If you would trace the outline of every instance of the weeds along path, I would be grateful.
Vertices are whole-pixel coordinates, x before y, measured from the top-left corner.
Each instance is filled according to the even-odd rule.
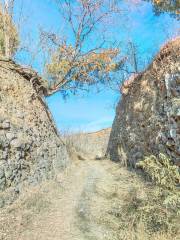
[[[136,184],[134,180],[135,176],[116,164],[106,160],[101,161],[89,160],[82,161],[78,160],[71,165],[68,169],[57,177],[56,181],[49,181],[37,187],[28,190],[11,206],[1,212],[0,217],[4,221],[0,223],[1,230],[0,233],[0,240],[84,240],[88,239],[93,240],[112,240],[121,239],[118,235],[119,223],[112,209],[116,209],[130,190]]]

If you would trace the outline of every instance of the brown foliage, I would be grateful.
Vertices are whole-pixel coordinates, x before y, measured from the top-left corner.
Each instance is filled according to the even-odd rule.
[[[65,90],[70,90],[75,92],[79,89],[83,90],[87,90],[90,85],[109,82],[112,78],[111,73],[120,69],[124,62],[124,59],[119,59],[119,49],[113,45],[109,46],[106,39],[103,35],[103,28],[106,24],[110,24],[110,20],[113,15],[118,13],[117,7],[116,9],[106,0],[100,0],[96,1],[92,0],[77,0],[73,2],[69,0],[57,1],[58,2],[61,15],[70,28],[70,37],[63,36],[60,38],[56,34],[43,32],[42,36],[42,40],[50,41],[53,47],[54,51],[50,51],[51,55],[50,62],[45,66],[50,79],[49,94],[50,95],[58,91]],[[97,30],[101,40],[100,43],[96,43],[91,48],[90,43],[92,34],[94,35]],[[70,44],[65,38],[72,38],[73,35],[74,41]],[[86,45],[88,42],[88,49]]]
[[[147,1],[151,1],[153,5],[154,9],[154,11],[156,14],[160,14],[166,12],[170,14],[178,19],[180,18],[180,1],[178,0],[149,0]]]

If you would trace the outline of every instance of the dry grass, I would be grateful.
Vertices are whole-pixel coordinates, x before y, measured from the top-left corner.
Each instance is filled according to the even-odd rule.
[[[111,129],[107,128],[100,131],[90,133],[86,133],[80,132],[74,133],[68,130],[64,131],[64,133],[62,133],[64,141],[66,144],[70,154],[72,158],[73,157],[77,156],[80,160],[90,159],[101,158],[105,155],[108,143],[110,133]]]
[[[148,185],[141,178],[141,182],[135,181],[136,186],[131,189],[124,199],[124,203],[122,205],[117,202],[109,213],[115,216],[115,218],[119,219],[120,229],[123,230],[125,235],[122,237],[120,237],[122,233],[120,233],[119,239],[126,239],[125,237],[128,236],[127,239],[179,239],[180,237],[180,214],[179,216],[180,208],[180,199],[179,190],[177,187],[177,183],[180,178],[178,167],[174,166],[171,162],[171,160],[166,156],[160,153],[159,157],[151,156],[145,158],[145,160],[136,165],[141,166],[148,176],[149,179],[153,180],[153,182],[149,182]],[[140,185],[144,182],[144,186]],[[132,236],[128,234],[132,234]]]

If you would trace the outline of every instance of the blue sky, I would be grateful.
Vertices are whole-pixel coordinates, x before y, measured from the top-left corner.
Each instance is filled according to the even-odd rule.
[[[121,49],[126,48],[127,39],[133,40],[138,45],[141,57],[144,59],[151,58],[159,49],[162,44],[173,35],[176,34],[178,27],[178,22],[174,19],[165,14],[158,17],[154,16],[151,4],[138,1],[140,3],[135,6],[133,5],[131,0],[126,0],[122,5],[123,14],[116,19],[116,25],[109,31],[109,38],[115,39],[121,42]],[[62,96],[58,93],[48,98],[47,102],[53,115],[55,121],[60,131],[94,131],[111,126],[114,118],[115,112],[114,104],[119,100],[119,93],[111,90],[104,90],[98,94],[93,90],[87,95],[79,94],[76,96],[70,96],[65,102],[62,97]],[[29,42],[29,36],[31,36],[30,46],[32,50],[36,52],[38,49],[38,29],[39,27],[61,33],[64,28],[60,17],[55,5],[52,0],[17,0],[17,10],[23,2],[23,10],[27,17],[22,24],[22,40]],[[29,64],[30,56],[23,52],[17,55],[17,59],[24,64]],[[36,60],[32,62],[33,67],[42,73],[41,60],[41,55]],[[18,22],[18,13],[14,16]]]

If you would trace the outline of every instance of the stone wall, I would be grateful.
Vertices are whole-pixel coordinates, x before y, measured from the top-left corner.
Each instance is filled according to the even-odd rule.
[[[15,188],[17,192],[24,181],[35,184],[44,179],[50,178],[55,175],[55,171],[66,166],[69,160],[65,145],[64,144],[59,136],[48,109],[42,94],[43,87],[41,86],[40,79],[34,71],[20,67],[13,62],[2,60],[0,60],[0,190],[4,190],[10,187]]]
[[[166,44],[161,50],[147,70],[137,75],[130,79],[132,81],[126,81],[122,87],[122,96],[116,110],[116,114],[110,136],[107,153],[113,161],[120,161],[125,164],[134,166],[136,162],[143,159],[147,155],[153,154],[157,155],[161,152],[170,156],[176,164],[180,165],[180,38],[177,38]]]

